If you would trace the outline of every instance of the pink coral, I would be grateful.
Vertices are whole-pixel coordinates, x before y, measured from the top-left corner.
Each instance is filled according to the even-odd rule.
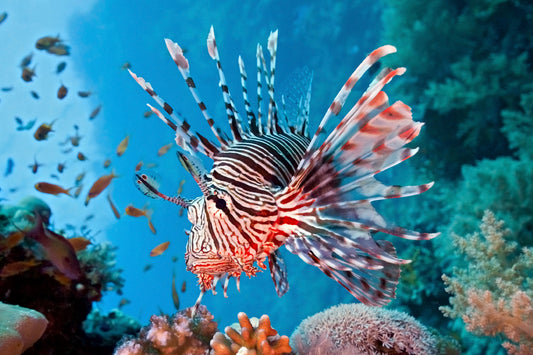
[[[489,336],[503,335],[508,339],[501,344],[512,354],[533,354],[533,316],[532,300],[533,296],[533,280],[530,276],[533,269],[533,248],[523,248],[518,253],[518,244],[511,239],[513,233],[504,229],[502,221],[497,221],[493,213],[485,210],[481,226],[481,235],[477,233],[464,238],[454,235],[454,244],[460,252],[466,255],[466,259],[469,263],[463,268],[453,268],[454,277],[442,276],[446,286],[446,291],[452,294],[449,305],[440,308],[445,316],[462,319],[465,323],[468,331]]]
[[[341,304],[316,314],[304,320],[297,328],[291,336],[291,345],[300,355],[337,354],[423,354],[429,355],[436,354],[436,339],[427,329],[412,317],[402,312],[367,306],[363,304]]]

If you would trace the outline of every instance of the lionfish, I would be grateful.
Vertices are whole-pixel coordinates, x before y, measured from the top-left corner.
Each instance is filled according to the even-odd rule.
[[[350,76],[333,101],[312,137],[308,133],[309,106],[312,75],[308,75],[308,81],[291,116],[285,107],[285,97],[275,100],[274,88],[277,42],[277,30],[268,37],[269,68],[261,45],[257,45],[257,112],[253,111],[248,95],[246,70],[242,58],[238,59],[246,119],[241,118],[227,84],[220,60],[212,26],[207,39],[207,50],[217,66],[231,137],[219,129],[199,95],[181,46],[165,38],[167,48],[215,137],[215,142],[192,130],[190,124],[154,91],[150,83],[130,71],[133,78],[163,109],[167,115],[149,104],[150,109],[175,132],[175,142],[184,151],[177,153],[182,165],[191,173],[203,195],[191,201],[180,196],[171,197],[160,192],[157,180],[148,173],[138,173],[135,177],[137,187],[151,198],[161,198],[186,208],[192,227],[189,232],[185,256],[187,269],[197,275],[200,291],[196,308],[207,290],[214,291],[218,282],[222,282],[225,297],[230,278],[235,278],[238,290],[241,273],[253,276],[268,264],[277,294],[281,297],[288,289],[287,271],[279,248],[283,246],[339,283],[360,301],[368,305],[386,305],[394,296],[400,273],[399,265],[411,262],[398,258],[391,242],[372,238],[377,231],[412,240],[427,240],[438,235],[407,230],[387,222],[372,206],[373,201],[419,194],[429,189],[433,183],[411,186],[386,185],[376,179],[375,175],[413,156],[419,150],[403,147],[418,135],[423,123],[413,121],[410,107],[399,101],[390,105],[383,88],[392,78],[405,72],[405,68],[381,69],[359,100],[341,119],[339,114],[356,82],[381,58],[396,51],[392,45],[382,46],[368,55]],[[203,154],[214,161],[209,172],[202,166],[198,154]],[[268,111],[263,114],[263,79],[268,93]],[[327,124],[336,126],[328,133]]]

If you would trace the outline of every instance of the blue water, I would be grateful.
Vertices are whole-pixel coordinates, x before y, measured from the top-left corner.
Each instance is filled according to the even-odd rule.
[[[48,203],[54,212],[52,222],[58,229],[68,224],[89,226],[95,242],[109,241],[117,247],[117,264],[126,280],[123,296],[108,291],[95,306],[105,311],[115,308],[124,296],[132,302],[122,309],[145,325],[150,315],[162,312],[170,314],[175,312],[171,297],[171,278],[174,270],[178,285],[186,281],[186,293],[180,293],[181,308],[191,306],[198,295],[195,276],[185,270],[183,256],[187,239],[184,231],[191,227],[186,216],[178,216],[179,208],[167,202],[149,199],[135,189],[132,178],[135,165],[140,161],[157,164],[156,170],[161,177],[161,191],[174,195],[181,179],[186,179],[182,196],[191,199],[200,195],[200,190],[175,157],[176,147],[163,157],[156,156],[157,149],[173,140],[172,131],[153,115],[147,119],[143,117],[147,102],[156,105],[121,67],[126,62],[131,63],[131,69],[151,82],[156,91],[186,117],[196,130],[211,138],[210,133],[162,40],[169,37],[187,50],[186,55],[202,98],[220,126],[227,127],[216,69],[206,50],[206,40],[210,25],[214,26],[222,62],[229,83],[240,106],[237,57],[240,53],[247,65],[252,86],[255,79],[255,49],[257,42],[265,47],[269,32],[278,28],[279,34],[276,84],[281,85],[293,70],[305,66],[314,71],[314,85],[311,109],[311,127],[315,127],[346,78],[366,54],[379,45],[379,12],[372,10],[371,2],[355,4],[351,1],[338,2],[333,6],[321,6],[322,2],[296,1],[221,2],[197,1],[88,1],[81,5],[66,0],[30,7],[16,0],[2,1],[0,10],[9,12],[8,18],[0,26],[0,37],[4,39],[0,51],[0,87],[14,87],[10,92],[0,92],[0,161],[3,170],[9,157],[16,161],[13,174],[0,180],[0,197],[13,204],[26,195],[38,196]],[[345,290],[315,268],[304,263],[297,257],[285,252],[289,273],[290,291],[282,298],[277,297],[268,270],[250,280],[243,276],[240,293],[230,282],[229,296],[205,294],[203,302],[215,316],[221,328],[236,321],[237,312],[244,311],[250,316],[270,315],[274,327],[288,336],[302,319],[329,306],[354,300]],[[140,208],[148,203],[157,234],[151,234],[145,219],[123,215],[119,221],[114,218],[103,194],[83,207],[83,199],[91,183],[111,170],[120,175],[109,188],[115,203],[121,211],[130,203]],[[84,191],[78,200],[41,194],[32,187],[38,181],[54,182],[67,188],[73,186],[74,176],[86,171]],[[36,142],[32,136],[33,131],[15,131],[15,115],[27,120],[37,118],[37,125],[57,119],[48,141]],[[71,47],[71,56],[59,57],[34,49],[34,43],[39,37],[58,35]],[[31,67],[35,66],[37,75],[30,84],[20,80],[19,61],[31,51],[34,55]],[[58,144],[74,133],[74,124],[79,126],[82,138],[79,149],[63,154]],[[170,248],[162,255],[151,259],[149,252],[155,245],[170,240]],[[115,151],[118,144],[127,135],[131,136],[129,146],[123,157],[117,157]],[[70,89],[65,100],[56,99],[55,93],[62,83]],[[45,165],[34,175],[27,166],[33,162],[34,157]],[[54,71],[57,63],[67,61],[66,70],[57,76]],[[97,105],[102,105],[101,113],[92,121],[87,118]],[[89,90],[94,93],[87,99],[76,96],[77,90]],[[65,174],[59,174],[54,170],[59,162],[66,162]],[[74,157],[79,150],[90,158],[82,163]],[[112,159],[111,169],[104,170],[102,164],[106,158]],[[30,90],[37,91],[41,97],[37,100],[31,97]],[[83,221],[90,213],[96,216],[88,222]],[[51,179],[50,174],[61,175],[59,180]],[[146,264],[152,264],[151,270],[143,271]]]

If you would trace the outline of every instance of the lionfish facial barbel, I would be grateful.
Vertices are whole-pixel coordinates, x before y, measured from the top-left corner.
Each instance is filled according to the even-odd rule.
[[[423,123],[413,121],[410,107],[399,101],[390,104],[383,88],[392,78],[405,72],[405,68],[382,69],[352,108],[341,119],[339,114],[356,82],[381,58],[396,51],[395,47],[386,45],[371,52],[354,71],[341,89],[324,115],[315,134],[311,138],[308,133],[309,104],[312,74],[307,74],[304,87],[295,101],[296,110],[285,110],[286,96],[277,101],[274,94],[274,86],[277,44],[277,30],[269,35],[267,48],[271,59],[268,67],[261,45],[257,45],[257,108],[255,113],[248,98],[247,75],[242,58],[238,59],[246,119],[241,118],[227,84],[220,60],[212,26],[206,42],[209,54],[216,64],[230,128],[231,138],[219,128],[198,94],[187,60],[178,44],[165,39],[168,50],[216,139],[213,141],[192,130],[188,122],[175,114],[173,108],[159,96],[148,82],[130,71],[133,78],[156,101],[166,114],[149,104],[150,109],[175,132],[175,142],[184,151],[178,154],[181,164],[192,174],[203,195],[193,200],[166,196],[158,190],[158,182],[147,174],[136,174],[137,185],[142,192],[153,198],[162,198],[186,208],[192,227],[189,233],[185,256],[187,269],[197,275],[201,292],[196,307],[207,290],[215,291],[218,281],[222,282],[225,297],[230,277],[235,278],[238,288],[241,274],[253,276],[268,264],[277,294],[281,296],[288,291],[287,273],[279,248],[283,246],[339,283],[360,301],[368,305],[386,305],[394,296],[400,273],[399,265],[411,262],[398,258],[391,241],[374,240],[373,235],[380,232],[412,240],[427,240],[438,235],[407,230],[387,222],[372,206],[372,201],[415,195],[428,190],[433,183],[411,186],[386,185],[375,179],[375,175],[413,156],[419,150],[403,147],[418,135]],[[213,168],[208,172],[200,165],[198,153],[213,159]],[[268,100],[268,110],[264,111],[262,100]],[[263,97],[263,80],[269,96]]]

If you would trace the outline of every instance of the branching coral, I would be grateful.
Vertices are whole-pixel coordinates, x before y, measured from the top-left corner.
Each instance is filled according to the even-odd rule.
[[[465,238],[454,235],[454,244],[461,254],[465,255],[469,264],[464,268],[453,268],[454,277],[443,275],[443,279],[447,285],[446,291],[454,295],[450,299],[451,306],[441,307],[441,311],[447,316],[453,318],[461,318],[466,324],[468,330],[478,334],[493,336],[497,334],[502,334],[509,340],[502,344],[512,354],[526,354],[533,346],[533,309],[531,304],[533,297],[533,280],[531,276],[533,269],[533,248],[523,248],[517,251],[517,243],[509,241],[510,230],[503,230],[503,221],[497,221],[492,212],[486,211],[483,217],[481,228],[482,236],[476,233]]]
[[[422,325],[412,317],[404,313],[375,307],[370,307],[363,304],[343,304],[328,309],[304,320],[293,333],[291,337],[291,342],[294,348],[298,349],[298,354],[377,354],[424,354],[428,355],[436,354],[436,338]]]
[[[143,355],[147,354],[200,355],[206,354],[210,350],[209,342],[217,330],[217,323],[213,321],[213,316],[204,305],[200,305],[194,317],[192,317],[192,307],[178,312],[171,318],[165,315],[159,316],[153,315],[150,320],[151,324],[141,330],[139,338],[124,341],[115,351],[115,355]]]
[[[276,330],[271,327],[271,323],[268,316],[264,315],[258,320],[255,318],[250,319],[243,311],[238,314],[239,326],[227,327],[225,330],[226,336],[220,332],[216,333],[211,342],[214,355],[278,355],[291,353],[291,348],[289,344],[289,338],[286,336],[279,336]]]

